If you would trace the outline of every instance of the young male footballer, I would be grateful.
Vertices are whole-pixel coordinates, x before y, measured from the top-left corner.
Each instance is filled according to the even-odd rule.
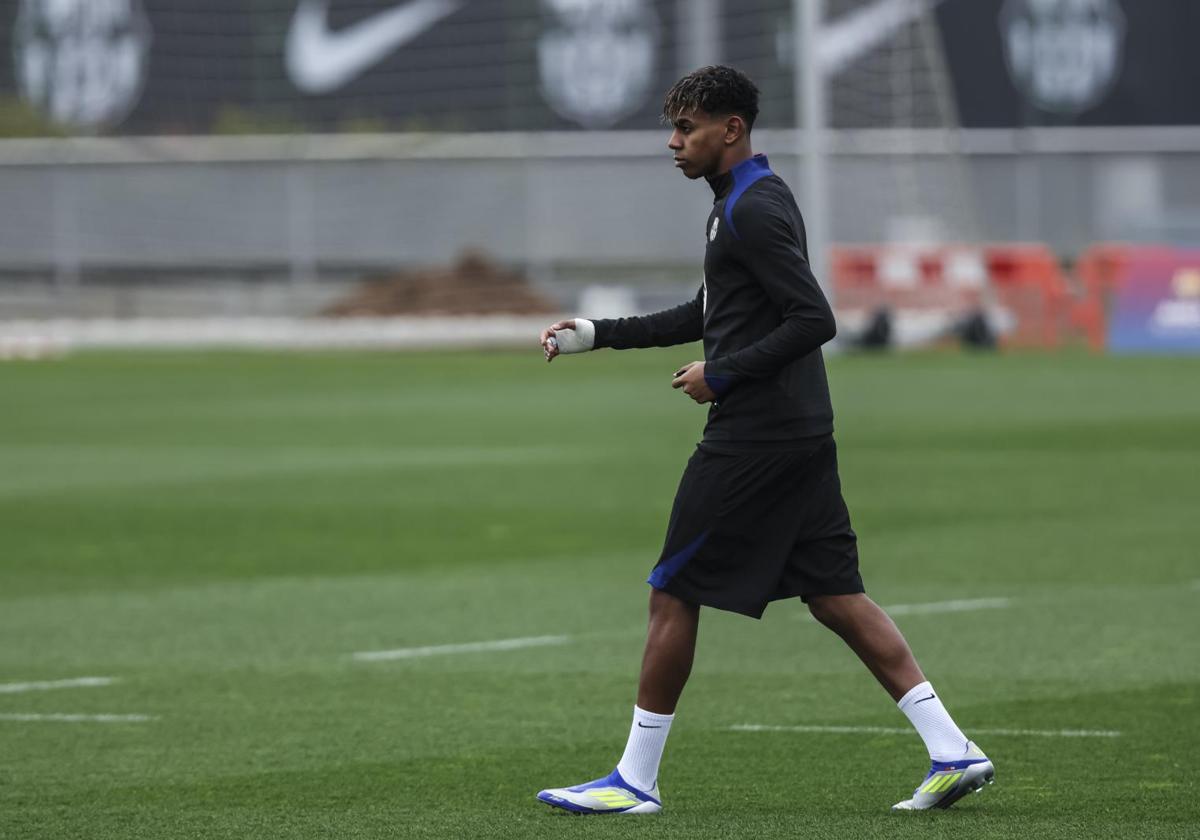
[[[605,347],[619,349],[668,346],[703,340],[704,358],[677,369],[672,386],[710,409],[702,440],[686,466],[675,499],[661,556],[650,574],[649,626],[632,725],[624,753],[611,774],[591,782],[538,792],[539,800],[566,811],[593,814],[657,813],[664,806],[658,784],[659,764],[677,705],[692,666],[701,605],[760,618],[770,601],[799,596],[816,618],[844,640],[897,703],[927,747],[933,765],[912,796],[892,806],[899,810],[945,808],[994,779],[994,765],[956,726],[890,617],[866,595],[859,572],[856,539],[840,489],[829,391],[820,347],[835,336],[834,316],[808,264],[804,223],[789,188],[751,148],[751,131],[758,112],[758,90],[744,74],[729,67],[709,65],[681,79],[667,92],[663,113],[673,128],[668,144],[677,167],[690,179],[706,178],[716,199],[705,224],[704,282],[692,301],[652,315],[605,320],[572,319],[553,324],[540,334],[546,358]]]

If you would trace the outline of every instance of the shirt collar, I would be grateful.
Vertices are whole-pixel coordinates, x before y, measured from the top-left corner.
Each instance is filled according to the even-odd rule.
[[[713,190],[716,202],[727,196],[738,182],[744,181],[759,171],[770,171],[767,157],[763,154],[757,154],[739,163],[726,172],[706,178],[712,190]]]

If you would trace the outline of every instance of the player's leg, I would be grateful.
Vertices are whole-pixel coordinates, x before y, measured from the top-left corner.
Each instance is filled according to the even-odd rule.
[[[809,597],[808,606],[814,618],[840,636],[859,657],[893,699],[898,702],[915,686],[926,681],[905,639],[891,618],[864,593],[844,595],[822,595]]]
[[[676,706],[689,676],[694,658],[700,607],[658,589],[651,589],[648,630],[638,688],[638,697],[625,750],[615,771],[606,777],[569,788],[543,790],[537,795],[540,800],[556,807],[580,813],[654,813],[662,808],[657,784],[658,770]]]
[[[780,566],[793,542],[794,533],[785,527],[792,518],[787,503],[776,490],[781,482],[786,485],[804,453],[757,453],[746,455],[710,453],[698,448],[689,460],[677,492],[662,552],[647,581],[651,586],[649,625],[633,719],[627,744],[617,769],[607,777],[573,787],[544,790],[538,796],[543,802],[567,810],[589,813],[648,813],[662,809],[657,783],[659,765],[678,701],[691,672],[701,604],[760,618],[771,597]],[[775,535],[773,540],[760,540],[762,534]]]
[[[962,733],[921,671],[904,637],[889,616],[864,593],[841,595],[817,595],[808,597],[809,608],[816,619],[839,635],[859,657],[907,716],[925,743],[932,763],[931,770],[910,799],[893,806],[899,811],[948,807],[968,792],[977,791],[994,778],[994,768],[984,754]]]
[[[700,609],[698,605],[688,603],[662,590],[651,589],[648,630],[639,682],[637,704],[641,709],[661,715],[672,715],[691,671],[696,644]]]

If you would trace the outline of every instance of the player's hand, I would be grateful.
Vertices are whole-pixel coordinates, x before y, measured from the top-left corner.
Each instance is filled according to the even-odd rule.
[[[557,331],[567,329],[574,330],[576,325],[574,318],[553,324],[542,331],[540,337],[540,343],[545,354],[546,361],[549,362],[559,355],[559,349],[557,344],[557,340],[551,341],[556,335]]]
[[[716,395],[708,385],[704,377],[705,362],[696,361],[685,365],[675,372],[672,387],[676,389],[681,389],[698,404],[711,402],[716,399]]]

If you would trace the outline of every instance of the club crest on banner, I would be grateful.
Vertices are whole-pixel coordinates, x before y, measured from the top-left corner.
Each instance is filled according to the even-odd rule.
[[[538,54],[541,89],[547,104],[559,115],[587,128],[600,129],[609,127],[635,112],[643,105],[653,80],[660,33],[657,15],[647,0],[542,0],[546,25],[538,45]]]
[[[1017,88],[1031,104],[1042,110],[1069,115],[1077,115],[1097,105],[1107,94],[1117,79],[1122,65],[1125,33],[1125,15],[1117,0],[1006,0],[1000,14],[1000,27],[1008,69]]]
[[[22,96],[54,122],[91,131],[119,123],[136,107],[146,79],[151,33],[141,0],[21,0],[14,33],[14,54],[17,83]]]

